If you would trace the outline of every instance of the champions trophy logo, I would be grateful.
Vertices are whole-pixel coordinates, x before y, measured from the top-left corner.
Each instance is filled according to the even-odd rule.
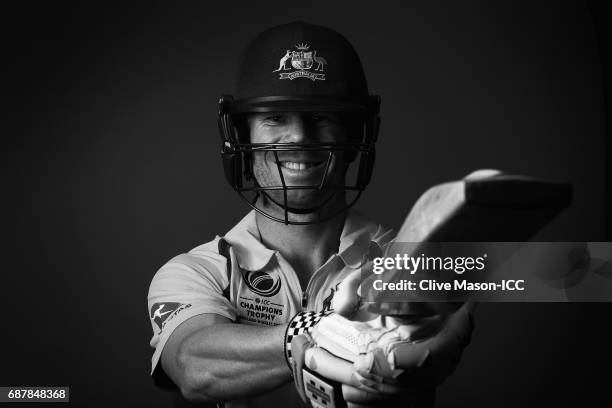
[[[281,281],[279,277],[274,278],[265,272],[259,271],[252,272],[250,271],[243,271],[243,279],[249,289],[260,296],[269,297],[276,295],[279,291],[281,286]]]
[[[291,70],[291,67],[296,69],[290,72],[281,72],[278,79],[293,79],[302,77],[307,78],[313,81],[320,80],[325,80],[325,75],[324,73],[327,62],[323,57],[317,56],[317,50],[308,51],[311,47],[305,43],[295,44],[297,51],[287,50],[285,54],[280,60],[278,69],[271,72],[275,72]],[[288,65],[290,62],[290,68]]]

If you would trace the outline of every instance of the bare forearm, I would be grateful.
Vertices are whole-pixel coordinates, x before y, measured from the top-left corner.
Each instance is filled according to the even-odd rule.
[[[175,362],[181,375],[181,388],[186,397],[193,400],[207,400],[211,401],[239,399],[267,392],[289,381],[290,373],[286,365],[283,349],[285,326],[264,327],[235,324],[217,324],[213,326],[204,327],[188,335],[179,346]]]

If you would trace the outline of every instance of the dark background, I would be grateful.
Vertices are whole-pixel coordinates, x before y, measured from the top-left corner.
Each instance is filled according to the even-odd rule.
[[[377,2],[286,2],[182,3],[181,7],[162,3],[145,6],[27,6],[5,9],[3,35],[8,125],[5,129],[5,226],[1,345],[0,386],[70,385],[73,406],[135,405],[166,406],[168,395],[154,388],[149,377],[151,327],[147,317],[146,296],[151,276],[168,259],[229,230],[248,210],[225,183],[220,164],[216,117],[216,99],[230,90],[242,48],[254,34],[273,25],[298,19],[333,27],[351,39],[362,58],[372,92],[383,96],[382,125],[374,179],[357,208],[388,226],[398,228],[416,198],[430,185],[459,178],[477,168],[497,168],[510,172],[574,182],[575,203],[535,240],[605,240],[606,148],[604,86],[609,86],[609,76],[602,76],[602,62],[609,61],[608,42],[603,42],[608,16],[601,7],[585,2],[445,2],[432,5]],[[607,400],[611,374],[607,304],[482,304],[478,312],[476,331],[456,374],[440,388],[437,407],[598,406]]]

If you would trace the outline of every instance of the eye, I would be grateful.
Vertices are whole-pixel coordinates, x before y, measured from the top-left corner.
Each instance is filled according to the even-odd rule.
[[[312,122],[318,125],[328,125],[341,123],[337,115],[330,113],[322,113],[319,112],[312,114]]]
[[[264,117],[264,123],[268,125],[281,125],[285,123],[286,123],[286,116],[281,114],[269,114]]]

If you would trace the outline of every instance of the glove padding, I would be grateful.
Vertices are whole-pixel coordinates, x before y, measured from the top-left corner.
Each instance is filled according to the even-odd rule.
[[[294,354],[292,361],[292,367],[296,388],[302,400],[314,407],[338,408],[367,406],[372,407],[378,406],[385,407],[400,406],[404,408],[418,408],[433,407],[434,388],[413,390],[401,386],[395,382],[373,376],[360,374],[351,363],[333,355],[323,348],[316,346],[311,336],[306,333],[295,337],[292,341],[292,347]]]
[[[332,307],[338,314],[356,322],[366,334],[362,334],[360,348],[353,347],[348,355],[342,349],[351,346],[350,336],[343,340],[329,333],[334,330],[323,328],[313,335],[316,342],[322,344],[335,354],[354,362],[356,367],[360,370],[389,378],[397,378],[401,375],[417,376],[418,380],[439,384],[454,371],[463,350],[469,342],[473,328],[472,312],[475,306],[471,303],[427,303],[413,302],[365,303],[360,295],[360,286],[363,280],[360,271],[355,271],[342,281],[332,300]]]
[[[323,398],[327,398],[327,404],[334,400],[337,408],[340,397],[350,404],[364,404],[371,406],[380,403],[388,407],[401,402],[402,406],[432,407],[436,386],[454,369],[465,346],[468,342],[471,329],[470,306],[466,305],[451,316],[444,317],[440,315],[406,321],[399,325],[395,318],[379,317],[369,322],[353,322],[335,314],[323,317],[313,328],[310,334],[303,334],[293,338],[291,348],[293,352],[292,368],[297,389],[304,401]],[[321,385],[307,373],[310,389],[304,378],[304,367],[319,376],[343,385],[334,387],[332,382]],[[312,388],[327,390],[327,397],[323,391],[313,396]]]
[[[473,325],[471,316],[472,304],[465,304],[456,312],[446,316],[438,315],[415,318],[399,323],[397,319],[386,316],[381,316],[369,322],[352,322],[338,315],[331,315],[321,320],[311,333],[312,338],[319,347],[342,359],[352,362],[356,370],[363,375],[370,375],[390,379],[397,379],[404,373],[426,379],[437,385],[453,371],[457,364],[463,350],[469,342]]]

